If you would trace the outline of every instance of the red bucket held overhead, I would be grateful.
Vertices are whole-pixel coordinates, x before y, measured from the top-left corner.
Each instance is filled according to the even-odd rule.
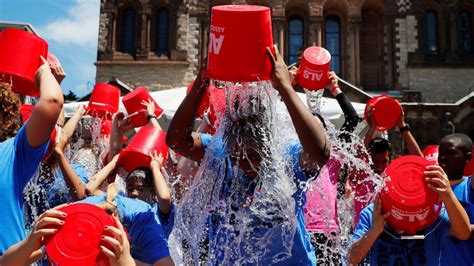
[[[150,167],[151,158],[149,157],[149,153],[155,151],[159,154],[161,153],[165,162],[168,152],[168,147],[166,144],[166,133],[160,129],[149,126],[143,126],[137,133],[133,138],[127,147],[120,153],[119,160],[119,165],[123,167],[127,172],[130,172],[137,168]]]
[[[387,167],[385,180],[386,188],[381,190],[380,195],[382,203],[383,212],[391,212],[386,221],[394,228],[398,230],[402,230],[410,234],[414,234],[418,231],[427,227],[436,220],[440,212],[442,205],[438,198],[438,194],[428,187],[424,177],[424,173],[426,166],[434,164],[423,158],[418,156],[409,155],[400,157],[395,160]]]
[[[108,258],[100,251],[100,246],[106,244],[100,239],[104,233],[104,226],[112,226],[116,227],[115,221],[112,216],[108,214],[102,209],[96,205],[83,203],[76,203],[58,209],[67,214],[64,225],[60,227],[57,233],[52,236],[45,237],[47,256],[52,265],[70,265],[74,266],[91,265],[109,265]]]
[[[439,146],[437,145],[429,145],[424,148],[422,152],[424,158],[434,164],[438,164],[438,159],[439,151],[438,153]]]
[[[266,47],[273,47],[272,29],[270,9],[266,7],[251,5],[224,5],[212,7],[210,28],[208,60],[208,70],[211,78],[218,80],[237,82],[246,82],[264,80],[270,80],[271,65],[270,60],[266,52]]]
[[[368,121],[368,108],[371,107],[372,111],[373,118],[377,127],[377,130],[381,131],[385,131],[391,129],[395,125],[399,118],[402,112],[402,107],[398,101],[386,95],[381,95],[373,98],[368,101],[366,105],[364,116],[366,121]]]
[[[42,64],[41,55],[46,59],[48,55],[48,44],[41,38],[33,34],[23,30],[9,28],[0,32],[0,80],[8,83],[12,82],[12,90],[20,95],[39,96],[39,90],[35,87],[34,76],[37,70]]]
[[[115,113],[118,112],[119,108],[120,92],[119,88],[109,84],[97,83],[94,87],[89,102],[87,109],[89,114],[95,117],[103,117],[110,116]]]
[[[306,49],[303,54],[301,61],[300,67],[298,70],[296,78],[300,86],[309,90],[317,90],[322,89],[330,83],[329,76],[331,58],[331,54],[325,49],[321,47],[314,46]]]
[[[140,127],[148,124],[148,120],[146,114],[146,109],[147,107],[142,104],[142,101],[148,102],[149,100],[153,101],[155,108],[155,114],[158,118],[163,112],[163,109],[158,106],[158,105],[150,95],[145,87],[140,87],[129,93],[122,98],[123,105],[124,105],[134,126],[136,127]]]

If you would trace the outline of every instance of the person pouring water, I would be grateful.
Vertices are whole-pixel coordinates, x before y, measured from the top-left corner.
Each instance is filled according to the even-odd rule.
[[[252,200],[246,201],[242,199],[246,193],[248,199],[256,196],[263,182],[260,177],[271,178],[262,168],[266,160],[272,159],[265,141],[271,141],[273,137],[263,122],[266,114],[259,113],[230,121],[226,119],[216,135],[219,135],[221,128],[225,128],[224,136],[230,143],[214,154],[224,154],[225,175],[221,192],[223,202],[228,206],[225,220],[230,217],[227,225],[215,217],[219,211],[212,211],[208,224],[209,255],[211,265],[229,262],[242,263],[243,257],[259,256],[250,262],[260,264],[285,264],[316,265],[314,250],[310,242],[310,238],[305,228],[303,209],[305,202],[305,189],[299,186],[311,177],[317,176],[319,170],[329,158],[330,145],[320,120],[312,115],[297,95],[292,86],[289,73],[281,55],[276,48],[274,53],[267,47],[267,52],[272,65],[271,79],[273,86],[279,93],[289,113],[298,137],[297,143],[286,143],[289,148],[283,158],[291,161],[292,169],[288,172],[298,190],[290,197],[294,202],[293,216],[272,218],[260,217],[256,214],[248,216],[252,222],[240,224],[235,215],[251,204]],[[211,151],[214,137],[206,134],[197,134],[192,131],[198,108],[208,86],[209,80],[203,73],[207,66],[202,66],[199,74],[191,90],[181,104],[171,122],[167,136],[167,145],[184,156],[196,161],[202,161],[206,152]],[[297,225],[291,240],[293,244],[290,250],[285,249],[284,243],[289,241],[281,233],[272,234],[281,228],[287,218]],[[267,247],[261,247],[251,240],[234,241],[238,238],[245,238],[244,232],[250,232],[251,237],[270,235]],[[267,201],[268,210],[277,206],[274,212],[268,211],[267,215],[278,216],[281,203]],[[253,98],[249,100],[254,107],[262,104],[261,99]],[[244,174],[240,179],[236,177],[235,166]],[[246,104],[236,100],[233,107]],[[235,133],[238,140],[233,139]],[[239,201],[240,205],[232,204]],[[211,167],[209,164],[202,167]]]

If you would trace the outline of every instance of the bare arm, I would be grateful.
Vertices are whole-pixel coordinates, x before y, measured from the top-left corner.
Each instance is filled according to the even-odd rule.
[[[423,155],[419,146],[415,139],[409,130],[404,130],[406,131],[400,132],[400,133],[404,141],[407,146],[408,151],[410,155],[414,155],[418,156],[423,157]],[[407,125],[404,121],[405,114],[402,108],[402,112],[398,121],[397,120],[397,125],[399,129],[403,128]]]
[[[382,205],[381,201],[377,195],[375,200],[371,225],[370,229],[362,236],[358,239],[352,243],[348,250],[347,256],[347,260],[349,265],[356,265],[360,263],[367,255],[370,250],[382,232],[383,232],[386,221],[385,220],[389,215],[389,213],[382,214]],[[359,223],[363,222],[365,221],[361,221],[366,217],[361,216]]]
[[[64,101],[61,89],[57,81],[51,72],[49,65],[42,56],[43,64],[38,70],[35,75],[36,82],[39,86],[40,94],[39,100],[32,113],[31,117],[26,126],[28,144],[32,147],[38,147],[50,139],[51,134],[55,126],[63,106]]]
[[[166,139],[167,145],[175,151],[186,157],[199,162],[203,157],[205,152],[198,134],[192,132],[195,118],[196,118],[198,109],[203,98],[207,90],[209,83],[209,78],[204,77],[203,71],[204,67],[202,67],[200,72],[194,82],[193,87],[180,105],[173,118],[168,129],[169,135],[168,133]]]
[[[110,136],[110,143],[109,147],[108,161],[112,160],[114,156],[120,153],[122,149],[122,138],[126,132],[133,129],[133,125],[129,119],[125,117],[122,112],[119,112],[115,114],[114,113],[112,123],[112,128]]]
[[[436,165],[431,165],[427,167],[425,172],[424,172],[426,180],[429,182],[427,186],[437,192],[439,197],[443,202],[445,206],[451,225],[450,230],[450,234],[455,237],[461,240],[467,240],[471,235],[471,227],[468,216],[466,212],[461,204],[457,199],[451,188],[448,178],[444,171],[440,166]]]
[[[84,106],[82,104],[78,106],[76,111],[74,114],[67,122],[64,126],[62,131],[64,132],[66,138],[69,139],[70,139],[74,132],[76,128],[78,123],[84,114],[85,112]]]
[[[162,173],[163,158],[161,154],[157,155],[156,150],[153,154],[149,154],[152,159],[150,163],[150,167],[152,171],[153,177],[153,182],[158,201],[160,212],[166,215],[170,213],[172,206],[172,202],[171,193],[168,185]]]
[[[86,193],[90,195],[100,193],[103,192],[99,190],[99,187],[115,169],[116,167],[119,156],[117,153],[112,159],[109,163],[93,176],[89,181],[86,186]]]
[[[281,55],[275,47],[275,55],[267,46],[267,52],[270,58],[272,65],[272,83],[281,96],[288,110],[295,128],[298,136],[303,148],[300,158],[301,163],[304,169],[310,171],[317,170],[317,165],[314,164],[315,161],[320,167],[324,165],[329,158],[330,152],[330,145],[323,128],[322,124],[315,118],[304,104],[299,98],[292,86],[289,73]]]
[[[68,188],[70,194],[74,201],[80,200],[86,198],[85,186],[82,182],[79,177],[75,172],[66,158],[64,154],[64,148],[69,140],[65,137],[65,133],[63,133],[60,138],[59,143],[55,147],[54,151],[63,176],[66,184]]]

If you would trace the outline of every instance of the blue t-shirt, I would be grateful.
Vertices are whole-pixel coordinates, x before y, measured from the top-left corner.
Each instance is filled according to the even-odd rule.
[[[1,143],[0,144],[0,190],[2,194],[2,206],[0,209],[0,215],[1,219],[0,226],[0,255],[2,255],[9,247],[25,238],[26,235],[25,230],[23,210],[23,190],[27,183],[36,171],[41,160],[48,146],[49,140],[39,147],[35,148],[30,147],[27,139],[26,124],[21,127],[21,128],[16,136]]]
[[[425,234],[425,239],[409,240],[402,240],[394,238],[384,231],[378,238],[370,250],[366,257],[367,261],[371,265],[439,265],[441,243],[442,239],[449,234],[450,224],[446,211],[443,207],[439,216],[430,226],[417,234]],[[369,204],[360,214],[359,222],[353,236],[352,242],[362,237],[372,227],[372,215],[374,204]],[[391,232],[391,235],[398,236],[389,225],[385,225],[385,230]]]
[[[168,245],[167,241],[158,217],[155,211],[149,204],[138,199],[133,199],[117,195],[115,198],[120,219],[124,226],[126,228],[130,238],[131,252],[132,257],[140,261],[151,264],[163,258],[170,256]],[[101,204],[105,201],[106,194],[89,197],[81,201],[82,203]]]
[[[273,229],[273,234],[267,238],[268,241],[266,246],[264,255],[258,257],[258,264],[263,265],[316,265],[316,258],[314,249],[310,241],[310,236],[306,230],[303,208],[306,202],[306,194],[300,186],[300,182],[304,182],[308,179],[300,167],[299,155],[302,148],[300,142],[289,147],[288,154],[291,158],[293,164],[294,181],[298,187],[297,191],[293,196],[295,203],[294,217],[279,217],[278,213],[267,221],[256,217],[247,225],[252,228],[252,236],[258,238],[262,237],[269,232],[262,224],[266,224]],[[217,234],[214,228],[217,220],[219,220],[218,215],[214,212],[211,216],[210,220],[209,237],[216,239],[215,246],[210,246],[211,250],[217,250],[216,254],[222,254],[227,247],[219,244],[221,239],[230,239],[234,237],[238,237],[239,232],[225,230],[218,230]],[[284,257],[288,252],[285,246],[285,240],[281,238],[284,234],[282,227],[279,233],[275,233],[275,227],[278,227],[278,219],[293,219],[297,219],[296,228],[290,257]],[[255,257],[255,251],[263,248],[252,246],[252,241],[247,241],[239,247],[233,249],[232,253],[236,253],[239,256]],[[200,134],[202,146],[206,149],[212,138],[209,134]],[[230,159],[227,157],[227,178],[223,182],[232,183],[228,181],[233,180]],[[241,180],[243,188],[255,189],[255,182],[247,177],[247,181]],[[235,197],[235,191],[224,190],[222,198]],[[282,258],[278,262],[272,261],[276,258]],[[258,226],[251,226],[254,222]],[[218,151],[219,154],[224,152]],[[229,176],[231,180],[227,180]]]
[[[156,203],[152,205],[153,211],[157,214],[166,237],[168,239],[172,231],[174,224],[176,211],[175,210],[176,206],[173,204],[169,214],[168,215],[164,215],[159,209],[159,205]]]
[[[470,239],[463,241],[451,236],[447,236],[443,240],[442,244],[440,261],[441,265],[474,265],[474,240]],[[472,177],[466,177],[458,184],[451,186],[454,193],[465,209],[469,217],[470,224],[474,224],[474,192],[471,187]]]

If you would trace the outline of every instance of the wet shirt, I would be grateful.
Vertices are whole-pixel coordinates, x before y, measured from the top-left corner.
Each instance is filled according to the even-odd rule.
[[[474,240],[470,239],[462,241],[452,236],[448,236],[443,239],[440,260],[441,265],[474,265]],[[474,224],[474,192],[471,187],[472,177],[465,177],[460,183],[451,186],[454,193],[465,209],[469,217],[470,224]]]
[[[151,264],[163,258],[170,256],[170,254],[167,241],[158,217],[155,210],[147,203],[137,199],[133,199],[117,195],[115,198],[120,219],[127,231],[130,239],[131,253],[132,257],[140,261]],[[105,201],[106,194],[89,197],[81,201],[82,203],[101,204]]]
[[[0,209],[0,217],[2,217],[0,224],[0,255],[4,253],[8,248],[26,237],[24,226],[23,203],[23,192],[24,188],[35,172],[48,146],[49,140],[39,147],[35,148],[30,147],[27,140],[26,123],[21,128],[15,137],[0,143],[0,190],[2,194],[2,206]]]
[[[424,240],[420,239],[414,240],[402,240],[394,238],[385,231],[389,231],[392,235],[396,236],[396,233],[387,225],[384,232],[380,235],[370,250],[366,258],[367,262],[371,265],[395,265],[399,266],[408,265],[439,265],[440,252],[441,248],[441,242],[444,237],[448,236],[450,228],[450,223],[444,206],[438,218],[438,219],[425,229],[418,233],[426,236]],[[359,222],[354,233],[353,241],[363,237],[372,226],[372,214],[374,205],[370,204],[360,213]]]
[[[227,239],[239,237],[239,233],[234,230],[220,230],[216,232],[216,224],[219,224],[219,215],[212,214],[209,229],[209,235],[210,239],[217,239],[216,246],[210,246],[211,251],[215,249],[218,257],[215,264],[219,264],[220,260],[219,258],[226,249],[230,252],[232,256],[258,257],[258,261],[254,262],[260,265],[316,265],[315,251],[310,241],[310,237],[305,227],[305,221],[303,209],[306,203],[306,196],[304,191],[298,184],[304,182],[308,179],[301,169],[299,161],[299,155],[302,148],[300,142],[291,146],[287,152],[290,156],[293,164],[294,180],[298,188],[293,197],[295,201],[294,217],[279,217],[278,209],[273,213],[272,206],[268,206],[267,210],[268,216],[273,218],[267,219],[264,217],[253,217],[246,226],[252,230],[252,237],[259,239],[265,237],[269,232],[268,228],[272,228],[272,233],[267,240],[264,254],[255,254],[255,251],[262,252],[262,247],[257,247],[252,244],[252,240],[248,241],[243,241],[239,247],[228,247],[223,244],[218,243],[223,241],[228,243]],[[250,178],[245,178],[245,180],[241,180],[240,188],[232,191],[228,190],[224,190],[221,197],[225,200],[230,197],[236,197],[240,199],[244,199],[246,195],[256,195],[252,192],[258,191],[256,182]],[[281,223],[278,219],[296,219],[296,227],[293,239],[293,244],[290,251],[285,245],[285,239],[282,239],[283,232],[283,228],[278,228],[278,224]],[[227,159],[227,176],[223,182],[233,183],[232,170],[229,157]],[[200,134],[202,145],[206,149],[212,138],[209,134]],[[243,207],[241,206],[231,206],[236,212]],[[239,200],[232,199],[231,202],[239,202]],[[232,216],[227,218],[232,221]],[[288,252],[292,255],[287,256]],[[244,200],[243,204],[247,204]]]
[[[159,209],[159,205],[156,203],[152,205],[153,211],[157,214],[161,224],[162,228],[167,239],[168,239],[173,229],[174,225],[176,209],[176,207],[174,203],[173,204],[169,214],[166,215],[162,213]]]

